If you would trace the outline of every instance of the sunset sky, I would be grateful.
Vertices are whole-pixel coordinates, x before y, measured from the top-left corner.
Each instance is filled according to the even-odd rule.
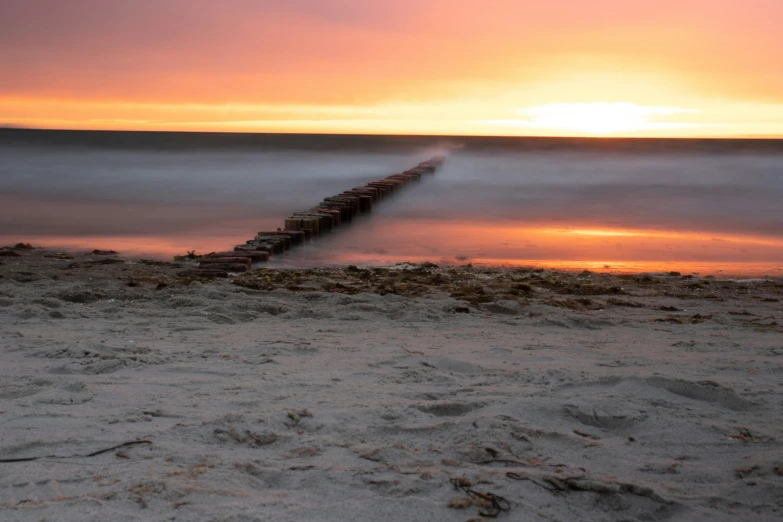
[[[486,135],[657,136],[783,136],[783,1],[775,0],[257,0],[0,0],[0,126],[43,128]]]

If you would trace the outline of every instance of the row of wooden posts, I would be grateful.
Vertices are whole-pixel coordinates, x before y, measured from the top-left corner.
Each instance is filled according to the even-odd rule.
[[[291,248],[303,245],[314,239],[350,222],[359,215],[371,212],[374,204],[392,195],[412,182],[420,180],[423,175],[434,173],[446,159],[441,156],[436,156],[410,169],[324,199],[321,203],[306,211],[293,213],[285,222],[284,228],[279,228],[275,231],[263,231],[244,244],[235,246],[233,251],[220,252],[208,254],[199,258],[199,268],[179,272],[182,276],[227,277],[229,272],[243,272],[250,268],[252,263],[267,262],[272,255],[282,254]]]

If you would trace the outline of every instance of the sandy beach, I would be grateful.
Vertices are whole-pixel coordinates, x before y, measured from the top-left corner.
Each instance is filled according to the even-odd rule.
[[[783,515],[783,278],[728,279],[672,273],[621,275],[532,269],[452,267],[408,263],[385,268],[275,270],[264,267],[224,279],[200,280],[176,275],[191,264],[129,259],[113,253],[81,253],[6,248],[0,252],[0,520],[185,520],[202,521],[323,520],[623,520],[780,520]]]

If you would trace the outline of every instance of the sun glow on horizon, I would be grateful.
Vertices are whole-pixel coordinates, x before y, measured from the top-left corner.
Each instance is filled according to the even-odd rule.
[[[250,132],[443,135],[629,137],[733,137],[752,136],[783,137],[783,104],[724,103],[720,102],[701,103],[693,99],[671,99],[671,106],[652,99],[646,104],[640,102],[548,102],[545,97],[537,96],[528,107],[523,106],[525,95],[502,99],[456,98],[430,102],[414,101],[355,104],[287,104],[230,102],[219,104],[184,102],[180,103],[43,99],[0,96],[0,127],[59,129],[236,132]]]
[[[640,2],[596,0],[590,2],[515,0],[378,0],[366,3],[347,0],[246,1],[218,2],[206,0],[136,0],[132,2],[28,0],[0,10],[0,62],[4,75],[0,87],[0,126],[49,129],[508,136],[690,138],[783,138],[783,62],[778,57],[783,41],[778,21],[783,19],[781,0],[704,0]]]
[[[656,121],[657,118],[697,112],[701,112],[697,110],[662,106],[648,106],[625,102],[594,102],[590,103],[552,103],[533,106],[516,111],[522,119],[484,120],[485,124],[515,127],[525,127],[542,130],[569,131],[598,135],[643,131],[682,129],[692,129],[706,126],[702,124],[684,122]]]

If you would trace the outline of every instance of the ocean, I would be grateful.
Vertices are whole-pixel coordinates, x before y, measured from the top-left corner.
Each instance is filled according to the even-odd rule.
[[[273,258],[272,267],[367,265],[428,261],[440,264],[529,266],[625,272],[664,271],[732,276],[783,275],[783,140],[720,140],[436,137],[62,131],[4,129],[0,131],[0,245],[20,242],[65,249],[113,249],[130,256],[164,259],[193,250],[199,253],[230,249],[261,231],[279,228],[290,213],[310,209],[323,198],[409,168],[434,155],[443,153],[449,158],[437,173],[377,204],[372,213],[296,251]]]

